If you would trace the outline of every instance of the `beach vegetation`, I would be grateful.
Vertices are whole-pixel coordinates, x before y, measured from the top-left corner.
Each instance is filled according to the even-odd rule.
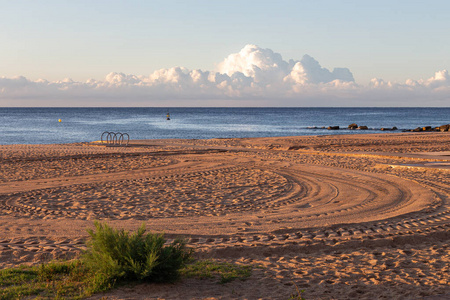
[[[147,233],[144,224],[135,232],[131,233],[121,229],[116,229],[112,228],[106,224],[95,222],[95,230],[88,230],[90,237],[88,244],[88,250],[82,259],[89,269],[96,270],[96,278],[98,286],[109,285],[117,281],[167,282],[176,281],[179,277],[179,270],[192,258],[192,250],[187,247],[185,242],[181,239],[176,239],[171,245],[165,245],[165,240],[162,234]]]
[[[294,287],[295,285],[296,291],[296,292],[291,294],[288,300],[306,300],[302,295],[305,291],[304,289],[300,290],[297,285],[293,282]]]
[[[16,268],[0,270],[0,299],[3,300],[27,298],[31,296],[36,296],[43,299],[67,299],[65,298],[80,299],[88,295],[92,292],[90,281],[86,267],[79,261],[73,261],[69,262],[51,262],[36,266],[23,266]]]
[[[244,280],[251,276],[252,267],[250,266],[235,265],[235,264],[224,262],[219,262],[211,260],[200,260],[187,265],[181,271],[183,275],[188,278],[210,279],[217,278],[219,283],[227,283],[236,279]]]
[[[114,229],[105,224],[94,222],[95,230],[88,230],[90,238],[87,243],[88,249],[80,259],[68,261],[54,261],[32,266],[23,266],[0,270],[0,300],[37,298],[42,299],[82,299],[97,293],[106,291],[118,286],[146,282],[173,282],[181,277],[202,279],[209,278],[218,278],[219,283],[226,283],[236,279],[245,280],[251,275],[251,267],[210,260],[194,260],[192,250],[188,248],[183,240],[177,239],[169,245],[165,244],[165,238],[160,234],[146,233],[144,224],[135,233]]]
[[[138,280],[118,281],[111,280],[107,281],[106,278],[100,278],[96,277],[96,272],[88,267],[83,260],[74,260],[70,261],[50,262],[35,266],[22,266],[14,268],[0,270],[0,300],[25,299],[31,298],[44,299],[83,299],[97,293],[107,291],[115,287],[143,282]],[[210,279],[217,279],[218,283],[223,284],[235,280],[246,280],[251,274],[252,266],[247,266],[237,265],[225,262],[219,262],[211,260],[192,260],[179,270],[181,278]],[[109,283],[105,285],[105,281]]]

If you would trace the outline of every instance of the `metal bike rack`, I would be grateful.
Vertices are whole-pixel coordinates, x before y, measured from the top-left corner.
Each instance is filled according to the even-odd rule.
[[[126,133],[106,131],[102,133],[101,138],[101,144],[102,144],[106,143],[107,145],[114,146],[128,146],[130,138],[128,134]]]

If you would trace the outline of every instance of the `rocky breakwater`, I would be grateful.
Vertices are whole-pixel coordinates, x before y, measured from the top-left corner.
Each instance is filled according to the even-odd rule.
[[[391,131],[398,130],[398,128],[394,126],[395,127],[389,128],[385,128],[383,127],[379,129],[382,131]]]
[[[366,126],[359,126],[355,123],[349,124],[347,128],[340,128],[340,126],[328,126],[327,129],[329,130],[333,130],[348,129],[353,130],[357,129],[362,130],[368,130],[368,127]],[[323,126],[322,128],[324,128]]]
[[[432,131],[441,132],[446,132],[450,131],[450,124],[445,124],[447,125],[442,125],[437,127],[427,126],[418,127],[414,129],[405,129],[401,131],[403,132],[434,132]],[[336,126],[320,127],[308,127],[308,129],[318,129],[339,130],[368,130],[369,128],[368,126],[364,125],[359,125],[355,123],[353,123],[345,127]],[[371,128],[369,129],[371,130],[390,131],[395,131],[400,130],[395,126],[391,127]]]
[[[414,129],[403,130],[405,131],[403,132],[429,132],[433,131],[442,132],[446,132],[450,131],[450,124],[446,124],[436,127],[428,126],[418,127]]]
[[[347,126],[349,127],[346,128],[340,128],[340,126],[328,126],[327,129],[330,130],[348,129],[351,130],[367,130],[369,129],[368,126],[364,125],[357,126],[359,125],[355,123],[353,123]],[[380,130],[384,131],[389,130],[398,130],[398,128],[394,126],[395,127],[390,128],[386,128],[372,129],[375,130]]]

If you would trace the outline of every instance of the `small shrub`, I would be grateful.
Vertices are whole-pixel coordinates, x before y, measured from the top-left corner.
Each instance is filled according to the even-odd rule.
[[[191,257],[192,252],[186,246],[184,241],[178,239],[168,246],[164,246],[165,241],[162,234],[146,234],[144,223],[136,232],[131,234],[123,230],[117,230],[110,227],[108,225],[95,222],[95,230],[87,230],[92,239],[88,242],[88,250],[84,257],[84,261],[87,267],[94,272],[95,280],[97,286],[102,286],[106,289],[114,283],[114,280],[132,280],[158,282],[172,282],[179,278],[179,271]]]

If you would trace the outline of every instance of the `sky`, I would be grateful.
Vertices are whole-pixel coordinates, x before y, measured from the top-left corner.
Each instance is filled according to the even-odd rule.
[[[312,106],[450,106],[450,79],[447,71],[450,67],[450,1],[363,1],[318,0],[314,1],[233,1],[158,1],[102,1],[64,1],[0,0],[0,106]]]

